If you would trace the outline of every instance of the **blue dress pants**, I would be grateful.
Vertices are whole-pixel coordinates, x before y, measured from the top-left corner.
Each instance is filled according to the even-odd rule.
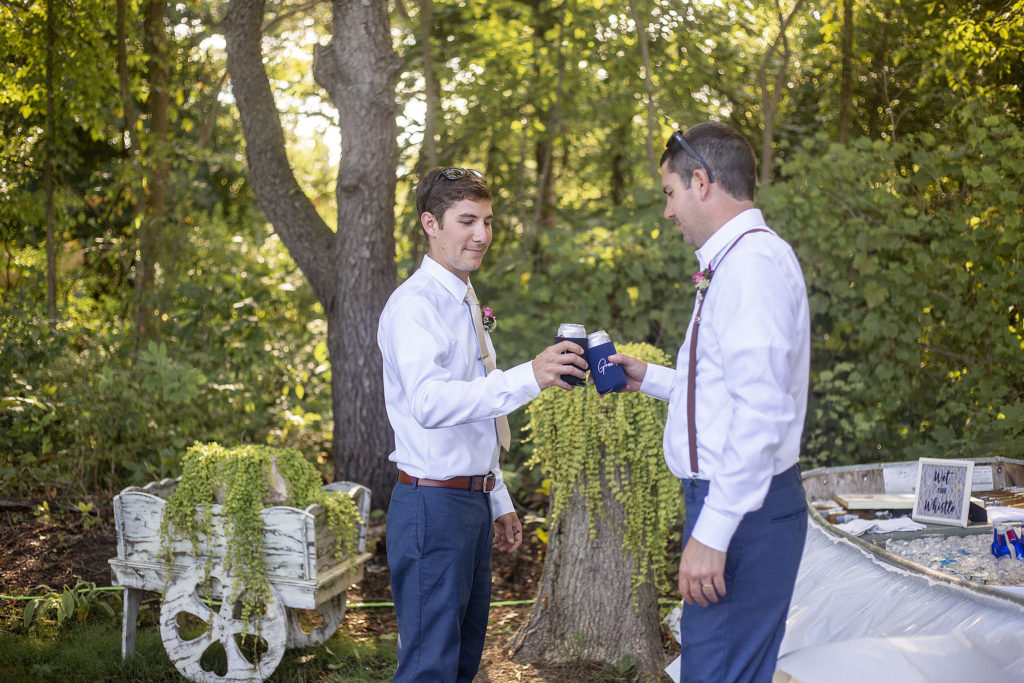
[[[439,682],[450,683],[471,681],[477,672],[482,654],[489,612],[491,585],[492,520],[489,497],[486,493],[396,483],[387,514],[386,543],[392,590],[399,630],[398,665],[393,681]]]
[[[744,516],[728,548],[724,576],[727,594],[704,609],[696,604],[683,606],[681,621],[681,680],[686,682],[747,683],[769,683],[774,673],[807,531],[806,499],[798,466],[773,477],[763,508]],[[707,495],[709,482],[705,480],[684,480],[686,519],[682,540],[685,547]]]

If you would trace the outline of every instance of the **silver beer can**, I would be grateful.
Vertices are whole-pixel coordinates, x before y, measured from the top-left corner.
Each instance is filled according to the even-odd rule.
[[[588,347],[593,348],[606,343],[610,343],[611,339],[609,335],[605,330],[601,329],[592,333],[588,337]]]
[[[585,326],[581,324],[569,323],[563,323],[558,326],[557,337],[569,339],[582,339],[587,337]]]

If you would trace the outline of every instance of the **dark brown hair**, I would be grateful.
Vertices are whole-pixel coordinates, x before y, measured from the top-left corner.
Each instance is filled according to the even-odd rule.
[[[753,201],[756,183],[756,162],[752,147],[741,134],[726,124],[715,122],[707,122],[695,126],[685,131],[685,139],[707,162],[713,172],[714,182],[735,199]],[[688,189],[693,172],[703,167],[699,161],[689,154],[681,146],[669,144],[662,154],[660,164],[668,162],[669,170],[679,175]]]
[[[466,172],[460,177],[453,179],[441,175],[448,168],[434,168],[423,177],[416,188],[416,204],[418,216],[429,211],[441,225],[444,214],[450,206],[459,201],[467,198],[475,200],[491,200],[492,196],[485,179],[473,173]]]

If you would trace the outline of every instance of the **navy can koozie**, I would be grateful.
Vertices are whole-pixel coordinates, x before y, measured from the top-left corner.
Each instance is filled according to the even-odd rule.
[[[586,359],[585,352],[588,344],[587,335],[584,325],[572,323],[562,323],[558,329],[555,343],[567,340],[575,343],[584,349],[584,354],[582,358]],[[560,375],[560,379],[572,386],[583,386],[586,384],[585,379],[581,379],[573,375]]]
[[[598,330],[588,336],[587,360],[594,383],[599,395],[620,391],[625,388],[627,381],[622,367],[608,361],[608,357],[616,353],[615,347],[606,331]]]

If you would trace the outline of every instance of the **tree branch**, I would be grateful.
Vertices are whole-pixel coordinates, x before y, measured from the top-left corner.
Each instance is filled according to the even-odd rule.
[[[223,23],[227,45],[227,64],[245,138],[250,178],[260,205],[296,262],[306,275],[321,302],[327,302],[333,290],[334,270],[331,259],[333,234],[297,182],[287,159],[284,134],[268,77],[264,68],[261,47],[264,0],[231,0]]]

